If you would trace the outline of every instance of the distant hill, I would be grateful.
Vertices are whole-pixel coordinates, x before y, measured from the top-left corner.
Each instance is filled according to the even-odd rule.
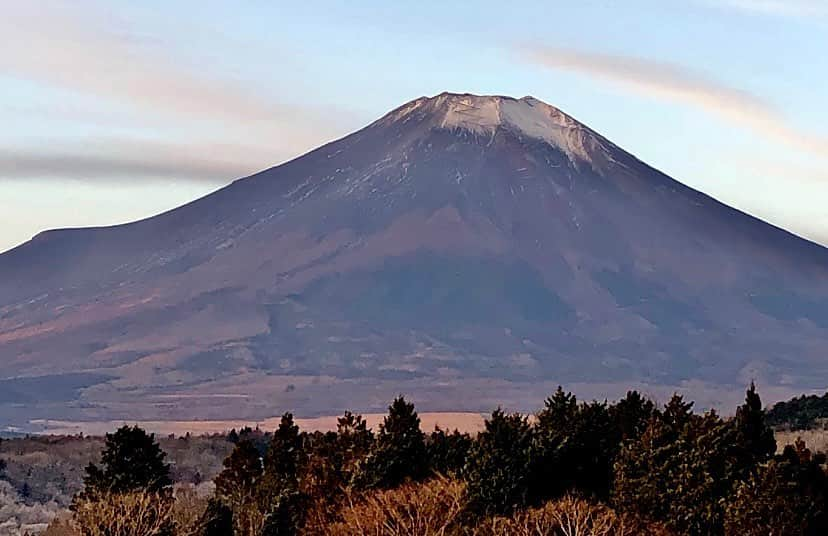
[[[423,411],[485,411],[500,403],[516,409],[531,409],[560,383],[587,397],[616,397],[630,385],[661,397],[680,389],[701,402],[734,407],[749,380],[757,379],[766,397],[775,400],[828,384],[828,253],[826,249],[729,207],[660,173],[561,111],[536,99],[445,94],[409,102],[359,131],[287,163],[237,181],[208,196],[156,217],[121,226],[49,231],[0,256],[0,421],[19,423],[42,418],[75,420],[260,419],[290,408],[302,416],[335,415],[347,408],[376,413],[397,393],[407,393]]]
[[[770,426],[794,430],[805,430],[824,426],[828,421],[828,393],[821,396],[815,395],[802,395],[789,400],[776,403],[767,413],[767,421]]]

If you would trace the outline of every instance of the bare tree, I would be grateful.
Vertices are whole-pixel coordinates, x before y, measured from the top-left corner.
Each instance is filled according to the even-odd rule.
[[[174,502],[169,494],[138,491],[123,493],[105,493],[77,501],[74,506],[73,524],[80,533],[86,536],[171,536],[174,527],[173,514]]]

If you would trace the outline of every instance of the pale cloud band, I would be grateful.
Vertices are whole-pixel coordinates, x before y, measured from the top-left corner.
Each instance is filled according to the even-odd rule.
[[[828,154],[828,138],[803,130],[792,124],[787,117],[771,103],[751,93],[722,84],[674,64],[631,57],[552,47],[535,46],[523,48],[524,55],[534,63],[553,69],[575,72],[608,82],[632,93],[690,106],[747,129],[769,140],[822,157]]]
[[[157,40],[136,34],[116,20],[109,20],[91,4],[49,1],[13,3],[4,8],[0,23],[3,44],[0,48],[0,74],[51,88],[60,88],[88,98],[87,102],[105,101],[121,109],[130,120],[111,123],[116,132],[133,128],[146,134],[147,125],[154,125],[158,133],[176,132],[187,142],[151,144],[121,139],[96,141],[93,148],[70,140],[41,143],[35,148],[16,143],[14,147],[0,148],[0,179],[56,177],[86,179],[115,179],[153,177],[226,181],[281,162],[344,133],[348,129],[340,122],[342,115],[326,113],[311,104],[287,104],[246,85],[219,78],[219,72],[175,61],[174,50]],[[236,147],[200,142],[210,138],[217,140],[235,139]],[[100,113],[94,108],[86,109],[89,121],[99,121]]]
[[[145,140],[108,138],[90,143],[77,142],[45,143],[51,149],[45,150],[26,148],[0,148],[0,180],[39,179],[68,179],[90,181],[124,181],[148,179],[181,180],[219,184],[226,183],[233,179],[248,175],[268,166],[267,161],[273,155],[264,150],[228,144],[179,144],[150,142]]]

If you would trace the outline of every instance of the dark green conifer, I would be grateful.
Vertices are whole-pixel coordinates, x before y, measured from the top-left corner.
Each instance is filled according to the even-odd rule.
[[[371,451],[374,443],[374,436],[372,432],[367,426],[367,422],[362,416],[346,411],[343,417],[338,418],[335,445],[336,459],[334,463],[340,474],[342,483],[349,485],[354,483],[357,476],[357,470]]]
[[[92,463],[87,466],[83,489],[73,500],[73,509],[82,501],[97,502],[109,494],[123,494],[135,492],[146,492],[153,494],[152,501],[173,502],[169,465],[164,462],[166,456],[152,435],[137,426],[124,426],[112,433],[106,435],[105,446],[102,453],[100,466]],[[175,526],[173,520],[159,520],[161,525],[156,532],[156,536],[170,536],[174,534]]]
[[[572,393],[564,392],[562,387],[558,386],[556,392],[550,397],[546,399],[544,407],[536,416],[536,425],[539,430],[550,431],[559,430],[568,428],[577,417],[578,406],[576,397]]]
[[[285,413],[282,417],[279,427],[274,433],[264,460],[264,472],[259,490],[261,508],[265,515],[265,526],[261,536],[282,536],[295,534],[302,526],[304,509],[304,496],[299,489],[299,472],[303,465],[305,456],[302,437],[291,413]]]
[[[761,465],[743,482],[737,483],[736,488],[728,500],[724,524],[726,536],[765,536],[769,534],[791,536],[820,536],[828,534],[828,476],[824,470],[825,456],[812,454],[799,439],[795,444],[786,446],[782,454]]]
[[[735,454],[743,472],[740,477],[748,476],[743,473],[757,464],[762,463],[770,459],[776,451],[776,443],[773,432],[766,423],[764,410],[762,406],[760,397],[753,381],[747,390],[744,404],[738,407],[733,421],[735,436],[733,440],[735,448]]]
[[[655,411],[655,407],[652,401],[641,396],[639,392],[634,390],[626,392],[626,396],[610,407],[610,415],[617,427],[622,441],[633,440],[640,436],[643,433]]]
[[[451,434],[436,426],[435,429],[427,439],[427,454],[431,470],[441,475],[448,476],[459,476],[465,466],[472,443],[472,437],[466,433],[461,433],[456,429]]]
[[[504,514],[527,504],[529,488],[530,466],[530,451],[533,440],[532,430],[526,417],[516,414],[507,414],[497,408],[485,422],[485,429],[479,433],[470,451],[464,474],[468,487],[468,497],[471,510],[481,515],[492,514]]]
[[[301,435],[291,413],[286,413],[282,416],[279,426],[273,435],[266,455],[264,459],[264,466],[265,480],[271,484],[275,483],[295,486],[303,454],[303,444]]]
[[[427,457],[424,434],[420,428],[420,419],[413,405],[400,396],[389,407],[389,412],[380,426],[374,449],[362,465],[360,471],[359,484],[369,487],[390,488],[395,487],[408,480],[419,480],[428,475]]]
[[[661,416],[662,420],[668,425],[673,432],[677,435],[681,432],[685,425],[689,423],[693,415],[692,409],[694,402],[685,402],[683,396],[674,393],[671,398],[665,406]]]
[[[647,429],[637,440],[626,442],[615,462],[612,501],[617,508],[642,518],[661,522],[679,534],[717,535],[722,533],[723,521],[723,501],[730,491],[731,484],[727,476],[730,427],[713,411],[697,417],[690,411],[691,405],[675,394],[663,411],[651,418]]]
[[[605,403],[595,402],[578,404],[574,395],[565,392],[559,387],[555,394],[547,400],[544,408],[538,413],[535,428],[535,439],[532,452],[532,482],[530,488],[530,502],[538,503],[571,491],[606,499],[609,494],[614,459],[620,447],[621,437],[620,425],[612,418],[611,408]]]
[[[257,496],[257,492],[263,472],[262,462],[258,451],[250,440],[241,440],[235,447],[231,453],[223,462],[224,468],[220,474],[214,479],[216,497],[236,511],[253,504]]]
[[[219,500],[215,498],[211,498],[208,502],[207,506],[199,521],[198,526],[197,536],[230,536],[234,534],[233,519],[233,512],[229,507]]]
[[[86,469],[87,474],[84,480],[84,494],[103,492],[123,493],[133,491],[166,492],[170,490],[172,485],[169,466],[164,460],[166,455],[155,440],[153,435],[136,426],[123,426],[113,433],[106,435],[105,446],[101,456],[101,466],[91,463]]]

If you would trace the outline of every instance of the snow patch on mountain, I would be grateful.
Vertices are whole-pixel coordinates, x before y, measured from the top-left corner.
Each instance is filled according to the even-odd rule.
[[[519,99],[501,96],[481,96],[468,94],[443,93],[434,97],[423,97],[410,102],[386,116],[386,120],[407,122],[418,113],[426,114],[432,126],[450,129],[461,129],[483,136],[493,136],[498,129],[506,129],[520,136],[544,141],[561,150],[572,160],[593,162],[590,147],[603,149],[603,144],[597,135],[580,123],[556,108],[530,96]]]

